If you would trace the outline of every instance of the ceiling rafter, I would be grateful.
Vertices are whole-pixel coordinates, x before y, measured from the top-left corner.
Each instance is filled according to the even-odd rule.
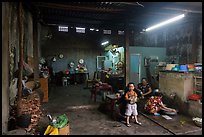
[[[202,13],[202,11],[200,10],[196,10],[184,9],[171,7],[164,7],[163,9],[176,11],[180,11],[188,13],[188,12],[193,13],[203,14]]]
[[[45,7],[57,9],[69,10],[80,11],[86,11],[84,12],[90,11],[95,12],[93,11],[102,12],[106,12],[117,13],[125,10],[123,9],[102,9],[95,7],[88,7],[78,6],[66,5],[53,3],[37,2],[35,5],[39,7]]]
[[[68,23],[84,24],[91,26],[104,26],[104,24],[112,25],[115,27],[133,26],[142,29],[150,24],[161,21],[166,18],[171,17],[178,14],[186,11],[186,9],[189,13],[188,19],[194,17],[200,18],[202,14],[201,8],[202,10],[202,3],[194,2],[163,2],[29,2],[31,3],[25,2],[37,8],[40,12],[40,19],[48,24],[51,23],[70,24]]]

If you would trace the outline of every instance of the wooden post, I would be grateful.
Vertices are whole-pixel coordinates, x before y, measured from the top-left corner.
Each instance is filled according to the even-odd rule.
[[[20,52],[19,59],[20,57],[19,62],[19,69],[18,84],[18,92],[17,96],[18,94],[17,98],[18,96],[17,101],[17,115],[21,115],[19,113],[19,107],[21,106],[20,102],[22,95],[22,80],[23,64],[23,57],[24,49],[23,45],[24,35],[24,15],[23,11],[22,2],[20,2],[19,5],[19,45],[20,49],[19,54]]]
[[[130,34],[128,26],[126,24],[125,33],[125,46],[124,50],[125,56],[125,67],[126,65],[125,70],[125,78],[126,86],[128,82],[129,84],[129,78],[130,68],[129,67],[130,63],[129,59],[130,61],[129,56],[129,32]]]
[[[18,85],[18,98],[21,98],[22,94],[21,95],[22,89],[22,79],[23,63],[23,55],[24,51],[23,53],[24,48],[23,46],[24,30],[24,25],[23,27],[24,23],[23,25],[24,21],[24,16],[23,11],[22,4],[20,1],[19,6],[19,42],[20,52],[19,52],[20,54],[19,59],[20,57],[19,62],[19,74],[18,78],[19,76]]]
[[[32,12],[33,16],[33,44],[34,60],[34,79],[35,83],[37,81],[39,81],[39,41],[38,43],[39,39],[39,33],[38,29],[39,31],[38,17],[38,13],[37,9],[33,9],[33,14]]]

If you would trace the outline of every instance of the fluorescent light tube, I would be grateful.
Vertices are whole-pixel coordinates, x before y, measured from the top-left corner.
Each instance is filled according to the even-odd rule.
[[[151,30],[159,27],[170,23],[178,20],[186,16],[183,14],[178,16],[163,22],[153,26],[146,29],[145,31],[150,31]]]
[[[101,43],[101,45],[105,45],[109,43],[109,41],[104,41],[106,42]]]

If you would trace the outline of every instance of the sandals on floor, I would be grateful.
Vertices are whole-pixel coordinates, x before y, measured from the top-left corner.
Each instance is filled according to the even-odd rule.
[[[127,124],[127,127],[131,127],[131,125],[129,124]]]
[[[143,124],[139,122],[135,122],[135,124],[141,125]]]
[[[154,113],[154,116],[160,116],[160,114],[158,113]]]

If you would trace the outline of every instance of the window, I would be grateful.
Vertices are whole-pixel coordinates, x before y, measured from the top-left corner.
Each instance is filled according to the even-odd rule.
[[[118,33],[118,35],[124,35],[124,31],[119,30]]]
[[[58,29],[58,31],[67,32],[68,32],[68,26],[59,26]]]
[[[111,30],[103,30],[103,34],[111,34]]]
[[[76,32],[79,33],[85,33],[85,28],[76,27]]]

